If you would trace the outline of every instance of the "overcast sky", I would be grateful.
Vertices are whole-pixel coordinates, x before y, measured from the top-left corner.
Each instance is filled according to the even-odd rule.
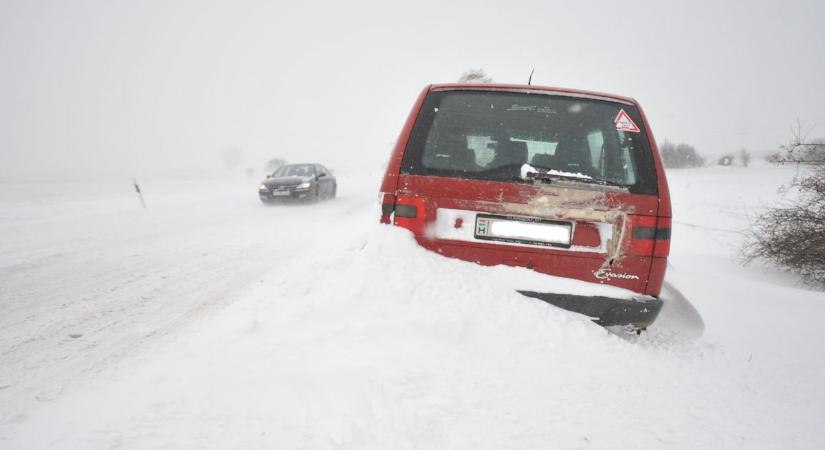
[[[636,97],[644,107],[658,141],[692,142],[705,156],[747,149],[766,152],[787,141],[797,117],[817,137],[825,134],[825,1],[685,2],[497,2],[357,1],[318,3],[171,1],[0,1],[0,176],[103,173],[127,176],[178,170],[218,170],[225,166],[261,168],[266,159],[277,156],[346,166],[357,160],[375,161],[387,154],[418,92],[426,83],[455,81],[468,68],[482,68],[498,82],[524,82],[535,66],[534,84],[598,90]]]

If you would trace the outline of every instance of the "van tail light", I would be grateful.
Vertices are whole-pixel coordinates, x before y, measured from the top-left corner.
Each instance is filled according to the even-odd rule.
[[[656,242],[654,252],[654,256],[659,257],[666,257],[669,255],[671,238],[672,220],[670,217],[659,217],[657,223],[657,229]]]
[[[380,199],[381,207],[381,216],[380,223],[384,224],[388,224],[392,223],[392,214],[394,213],[395,207],[396,196],[392,194],[386,193],[381,193]]]
[[[383,193],[381,199],[381,207],[382,211],[381,222],[387,224],[391,223],[408,229],[418,236],[424,233],[425,219],[425,203],[423,198],[407,196],[396,196],[392,194]]]
[[[627,253],[631,255],[640,256],[668,257],[670,248],[671,219],[663,217],[632,215],[630,218],[630,240],[627,249]]]

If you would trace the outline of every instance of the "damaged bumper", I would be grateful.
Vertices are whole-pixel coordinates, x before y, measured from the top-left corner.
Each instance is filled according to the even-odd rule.
[[[534,291],[517,291],[523,295],[541,300],[563,309],[582,314],[592,318],[597,323],[603,326],[626,325],[632,325],[638,328],[645,328],[654,322],[662,307],[662,301],[656,297],[640,295],[631,299],[622,299],[600,296],[587,296],[567,294],[532,292]]]

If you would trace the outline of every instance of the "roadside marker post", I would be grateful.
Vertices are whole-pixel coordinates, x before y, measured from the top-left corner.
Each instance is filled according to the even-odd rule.
[[[146,209],[146,205],[140,188],[138,183],[136,179],[133,179],[133,185],[137,194],[138,194],[141,204],[144,209]]]

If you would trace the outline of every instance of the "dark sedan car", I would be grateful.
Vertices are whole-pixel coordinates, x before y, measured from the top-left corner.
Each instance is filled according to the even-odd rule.
[[[269,204],[279,200],[293,200],[316,201],[334,198],[337,190],[337,181],[328,169],[319,164],[307,163],[303,164],[292,164],[281,166],[259,185],[258,192],[262,203]]]

